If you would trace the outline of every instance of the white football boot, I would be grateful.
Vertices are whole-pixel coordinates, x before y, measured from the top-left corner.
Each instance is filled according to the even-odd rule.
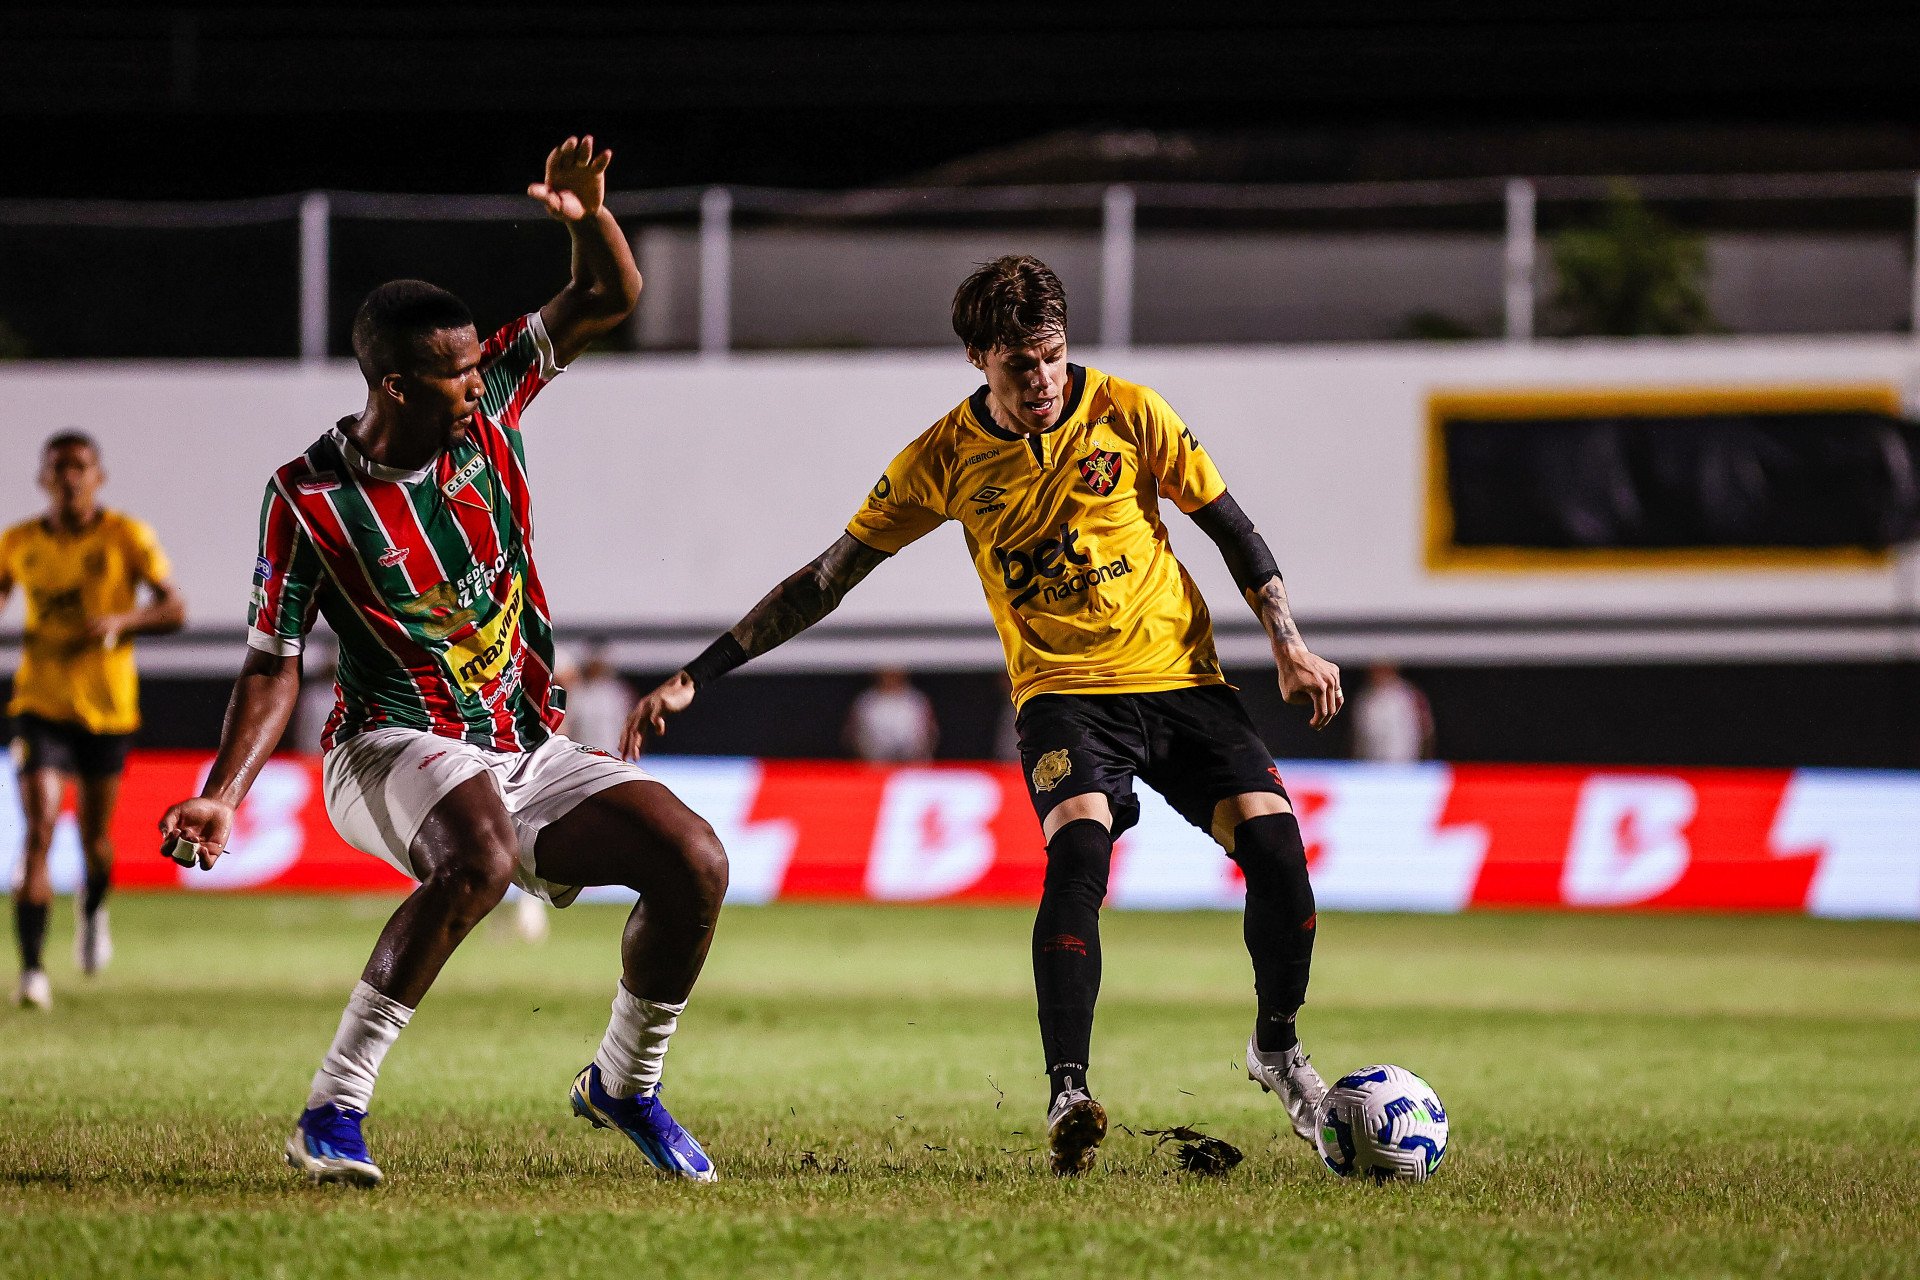
[[[1049,1157],[1052,1170],[1056,1175],[1069,1176],[1084,1173],[1092,1167],[1100,1144],[1106,1134],[1107,1118],[1103,1106],[1084,1089],[1075,1088],[1064,1091],[1055,1100],[1049,1111],[1047,1132]]]
[[[1251,1038],[1247,1050],[1246,1060],[1249,1079],[1261,1085],[1263,1090],[1275,1094],[1283,1104],[1296,1135],[1311,1145],[1315,1142],[1318,1107],[1327,1090],[1326,1084],[1311,1064],[1308,1056],[1298,1044],[1287,1050],[1269,1054],[1261,1053]]]
[[[89,915],[83,910],[76,912],[75,958],[77,966],[84,975],[93,976],[108,965],[113,955],[113,946],[109,926],[107,909],[103,906]]]
[[[51,988],[47,974],[41,969],[33,969],[22,972],[14,1002],[18,1006],[43,1010],[50,1009],[52,1001]]]

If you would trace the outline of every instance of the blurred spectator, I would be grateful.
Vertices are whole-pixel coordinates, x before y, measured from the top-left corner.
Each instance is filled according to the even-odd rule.
[[[287,742],[288,748],[302,754],[319,756],[325,726],[335,707],[336,651],[331,638],[311,637],[302,657],[302,683],[291,721]]]
[[[845,743],[860,759],[877,763],[923,762],[931,759],[939,730],[928,698],[910,684],[906,671],[896,668],[884,668],[875,673],[873,684],[856,697],[844,728]]]
[[[1416,687],[1403,678],[1394,664],[1377,662],[1369,670],[1368,683],[1353,706],[1354,758],[1383,763],[1411,763],[1433,755],[1434,724],[1428,700]]]
[[[604,644],[596,643],[588,648],[584,659],[576,669],[563,660],[559,678],[567,693],[567,707],[561,731],[573,740],[617,755],[626,720],[636,699],[632,690],[616,673],[606,655]]]

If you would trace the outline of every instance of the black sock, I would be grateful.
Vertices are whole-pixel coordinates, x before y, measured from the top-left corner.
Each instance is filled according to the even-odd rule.
[[[1314,898],[1307,871],[1303,840],[1294,814],[1259,815],[1237,825],[1232,859],[1242,867],[1247,885],[1243,938],[1253,963],[1258,1010],[1254,1043],[1261,1052],[1281,1052],[1296,1045],[1295,1018],[1306,996],[1317,922]]]
[[[1050,1100],[1070,1088],[1086,1089],[1093,1019],[1102,969],[1097,917],[1106,893],[1113,842],[1108,828],[1094,819],[1077,819],[1060,828],[1048,843],[1044,890],[1035,921],[1032,944],[1039,1019],[1050,1084]]]
[[[49,908],[47,904],[30,903],[22,896],[16,896],[14,906],[16,931],[23,972],[41,968]]]
[[[111,864],[97,870],[91,865],[87,867],[83,903],[83,913],[90,917],[100,908],[108,894],[111,882]]]

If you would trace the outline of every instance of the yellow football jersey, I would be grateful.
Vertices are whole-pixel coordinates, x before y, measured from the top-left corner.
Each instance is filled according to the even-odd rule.
[[[103,510],[91,528],[79,534],[58,533],[42,518],[25,521],[0,532],[0,583],[17,584],[25,594],[25,642],[22,662],[15,674],[9,712],[77,724],[100,734],[128,734],[139,726],[138,688],[132,640],[123,636],[112,646],[78,644],[89,619],[135,609],[141,585],[167,582],[172,570],[153,530],[142,521],[114,510]]]
[[[1225,493],[1225,482],[1190,430],[1154,390],[1070,364],[1072,391],[1060,421],[1046,433],[1027,437],[1006,431],[991,418],[984,386],[895,457],[847,528],[852,537],[877,550],[894,553],[949,519],[960,522],[1006,655],[1016,706],[1035,694],[1151,692],[1225,682],[1214,648],[1209,612],[1198,588],[1173,554],[1158,503],[1163,496],[1189,514]]]

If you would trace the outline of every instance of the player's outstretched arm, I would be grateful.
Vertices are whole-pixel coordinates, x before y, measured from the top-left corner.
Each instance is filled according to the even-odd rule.
[[[176,803],[163,814],[158,827],[166,840],[179,836],[197,845],[199,867],[211,868],[225,850],[236,809],[282,736],[296,704],[300,681],[299,658],[250,650],[229,702],[216,758],[199,796]]]
[[[844,533],[824,553],[779,584],[742,619],[679,672],[641,698],[631,711],[622,740],[622,753],[632,758],[642,751],[648,738],[666,733],[666,716],[684,711],[701,687],[736,667],[794,637],[830,613],[848,592],[889,556]]]
[[[1325,728],[1344,705],[1338,666],[1310,653],[1292,617],[1284,583],[1269,546],[1229,492],[1191,513],[1194,520],[1218,547],[1233,577],[1269,637],[1284,700],[1311,707],[1310,726],[1316,729]]]
[[[606,171],[612,157],[611,150],[595,151],[593,137],[569,137],[547,156],[544,180],[528,185],[528,194],[543,203],[549,216],[566,224],[572,241],[572,274],[568,285],[541,309],[542,320],[552,342],[556,362],[563,367],[587,349],[592,340],[616,327],[635,308],[641,288],[641,278],[627,240],[610,211],[604,207]]]
[[[123,637],[169,634],[181,630],[187,617],[184,598],[177,586],[170,581],[161,581],[148,584],[153,598],[149,603],[122,614],[107,615],[89,620],[84,634],[86,642],[113,646]]]

